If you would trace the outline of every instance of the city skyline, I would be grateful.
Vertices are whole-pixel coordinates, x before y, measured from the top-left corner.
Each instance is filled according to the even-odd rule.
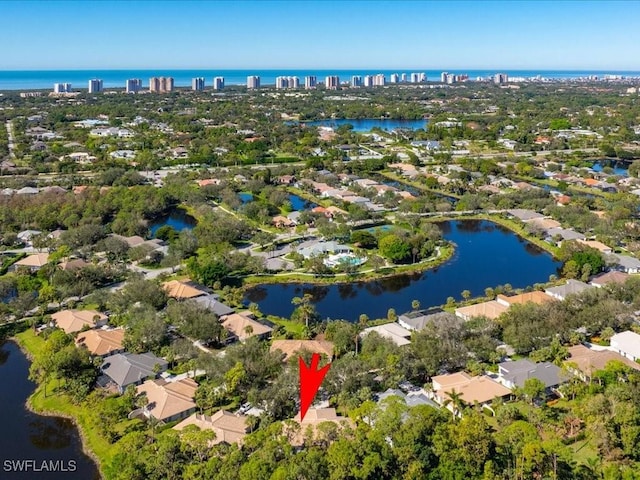
[[[197,2],[157,2],[150,8],[150,2],[127,2],[126,15],[121,2],[3,2],[4,26],[0,38],[13,47],[5,52],[2,69],[11,70],[167,68],[266,69],[307,68],[312,69],[374,68],[471,69],[594,69],[639,70],[635,60],[640,54],[640,35],[635,24],[640,4],[635,2],[562,2],[528,1],[524,2],[468,1],[389,2],[315,1],[290,1]],[[171,32],[160,48],[152,48],[145,40],[167,27]],[[58,49],[42,54],[42,45],[64,45]]]

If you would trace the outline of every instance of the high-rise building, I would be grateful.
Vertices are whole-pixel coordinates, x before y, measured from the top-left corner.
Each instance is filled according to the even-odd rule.
[[[373,82],[374,86],[384,86],[386,83],[386,79],[384,74],[378,74],[374,76]]]
[[[441,75],[441,83],[446,83],[448,72],[442,72]],[[413,82],[413,75],[415,74],[412,74],[412,84]]]
[[[451,73],[447,73],[445,76],[445,78],[444,83],[448,84],[452,84],[456,83],[458,78],[456,75]]]
[[[305,79],[305,89],[309,90],[310,89],[315,89],[317,85],[317,77],[315,76],[306,76]]]
[[[427,81],[427,77],[426,73],[422,72],[420,73],[419,74],[419,79],[421,83],[426,83]]]
[[[402,73],[401,76],[401,81],[402,83],[406,83],[407,81],[407,75],[406,73]]]
[[[224,77],[215,77],[213,80],[213,89],[218,91],[224,89]]]
[[[260,87],[260,77],[258,76],[248,76],[247,79],[247,88],[250,89],[259,89]]]
[[[399,83],[400,79],[400,78],[399,74],[395,73],[390,75],[390,83],[394,84]]]
[[[103,81],[99,79],[93,79],[88,81],[88,93],[98,93],[103,91]]]
[[[71,87],[72,89],[71,83],[55,83],[54,86],[54,93],[67,93],[71,92]]]
[[[284,89],[289,87],[289,81],[288,77],[281,76],[277,76],[275,80],[275,88],[278,89]]]
[[[504,84],[508,82],[508,75],[505,73],[496,73],[493,78],[494,84],[499,85]]]
[[[334,75],[330,76],[325,77],[325,88],[329,90],[335,90],[339,89],[340,85],[340,81],[338,76]]]
[[[296,89],[300,87],[300,81],[298,77],[296,76],[292,76],[288,78],[289,88],[293,88]]]
[[[205,78],[203,77],[195,77],[197,78],[192,78],[192,90],[195,91],[200,91],[204,90],[205,86]]]
[[[369,88],[373,86],[374,86],[374,77],[371,75],[365,75],[363,81],[363,83],[364,87]]]
[[[140,79],[128,79],[125,83],[125,89],[126,93],[137,93],[141,90],[142,86],[142,80]]]
[[[173,91],[174,87],[174,81],[173,77],[151,77],[149,83],[149,88],[150,92],[161,93],[168,93]]]
[[[362,85],[362,77],[357,75],[355,75],[351,77],[351,87],[361,87]]]

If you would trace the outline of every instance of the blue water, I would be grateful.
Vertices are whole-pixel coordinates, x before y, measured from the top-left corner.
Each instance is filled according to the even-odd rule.
[[[289,202],[291,205],[293,211],[300,211],[305,210],[312,209],[317,206],[317,204],[309,201],[297,195],[293,194],[289,194]]]
[[[241,192],[237,194],[239,198],[243,205],[244,204],[248,203],[254,200],[253,194],[252,194],[248,192]]]
[[[375,127],[387,131],[398,129],[405,129],[409,130],[426,129],[427,122],[424,120],[405,120],[383,119],[328,119],[319,121],[303,122],[307,125],[312,126],[325,126],[335,128],[348,124],[352,125],[355,132],[369,132]]]
[[[285,69],[277,70],[251,69],[247,70],[199,69],[175,69],[159,68],[155,69],[103,70],[10,70],[0,71],[0,90],[41,89],[51,89],[56,82],[71,82],[73,88],[87,88],[88,80],[95,78],[102,79],[105,88],[122,87],[127,79],[142,78],[143,88],[148,88],[149,77],[158,76],[172,76],[176,87],[189,87],[193,77],[205,77],[206,86],[211,86],[213,77],[224,76],[226,85],[245,85],[247,76],[252,75],[260,75],[262,85],[274,85],[276,76],[298,76],[302,82],[306,75],[315,75],[320,83],[328,75],[338,75],[341,82],[350,80],[353,75],[361,76],[380,73],[385,74],[388,82],[391,73],[398,73],[425,72],[429,81],[439,81],[441,72],[446,71],[455,74],[468,74],[471,80],[481,77],[487,77],[499,72],[507,73],[511,77],[538,77],[552,79],[582,78],[593,75],[601,77],[607,74],[622,75],[629,77],[640,77],[640,72],[635,71],[567,70],[506,70],[502,69],[486,70],[449,70],[445,68],[436,70],[428,70],[417,68],[411,68],[391,70],[346,70],[342,69],[322,70],[318,69],[300,70]]]
[[[625,162],[618,162],[614,160],[603,159],[595,162],[591,169],[596,172],[602,172],[604,167],[612,167],[614,176],[615,175],[623,176],[628,177],[628,168],[629,164]]]
[[[488,221],[462,220],[443,222],[439,224],[445,238],[457,244],[454,257],[439,267],[420,274],[398,276],[376,281],[329,285],[295,284],[278,284],[257,286],[246,293],[247,302],[256,302],[263,313],[289,317],[293,311],[292,298],[308,293],[312,295],[316,307],[322,318],[357,320],[360,314],[365,313],[371,318],[385,318],[389,308],[394,308],[398,314],[411,309],[412,300],[417,299],[424,308],[444,304],[449,296],[460,299],[462,290],[469,290],[473,296],[484,295],[484,289],[508,283],[516,289],[548,281],[550,274],[556,274],[561,264],[550,255],[507,229]]]
[[[167,215],[165,215],[156,219],[149,224],[149,228],[151,237],[155,237],[157,230],[161,227],[166,225],[171,227],[178,232],[179,232],[185,229],[191,229],[197,224],[196,220],[185,212],[184,210],[176,208]]]

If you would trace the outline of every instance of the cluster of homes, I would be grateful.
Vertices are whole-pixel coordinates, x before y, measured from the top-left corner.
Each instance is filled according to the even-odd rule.
[[[137,394],[146,396],[146,404],[130,413],[129,418],[140,417],[152,418],[162,423],[179,422],[173,428],[180,431],[191,425],[215,431],[216,435],[211,445],[223,442],[241,444],[251,425],[248,415],[259,415],[262,411],[256,408],[242,409],[237,413],[221,410],[209,416],[199,412],[195,402],[195,395],[199,384],[191,377],[203,373],[198,371],[180,375],[169,375],[167,361],[150,352],[138,354],[127,352],[123,345],[125,334],[123,328],[112,328],[107,325],[108,317],[102,313],[90,310],[63,310],[51,315],[51,324],[74,336],[77,347],[87,349],[92,356],[102,359],[98,386],[122,393],[130,386],[135,386]],[[173,280],[162,285],[169,296],[177,300],[192,300],[204,305],[220,316],[221,323],[229,332],[229,339],[243,341],[252,336],[267,339],[273,331],[270,327],[259,322],[248,312],[237,312],[219,301],[217,296],[190,282]],[[291,445],[301,446],[310,433],[314,435],[318,434],[317,426],[325,422],[331,422],[339,426],[352,425],[351,420],[338,415],[334,409],[319,405],[310,409],[302,421],[298,415],[292,420],[302,427],[291,435]],[[305,351],[321,353],[329,361],[333,359],[334,343],[322,340],[274,340],[269,350],[281,354],[283,363]]]

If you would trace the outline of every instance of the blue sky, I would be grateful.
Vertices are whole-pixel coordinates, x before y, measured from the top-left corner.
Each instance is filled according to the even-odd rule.
[[[195,68],[413,68],[472,69],[494,68],[515,69],[599,69],[640,70],[640,1],[455,1],[333,1],[329,0],[249,1],[66,1],[0,1],[0,44],[4,45],[0,61],[0,69]]]

